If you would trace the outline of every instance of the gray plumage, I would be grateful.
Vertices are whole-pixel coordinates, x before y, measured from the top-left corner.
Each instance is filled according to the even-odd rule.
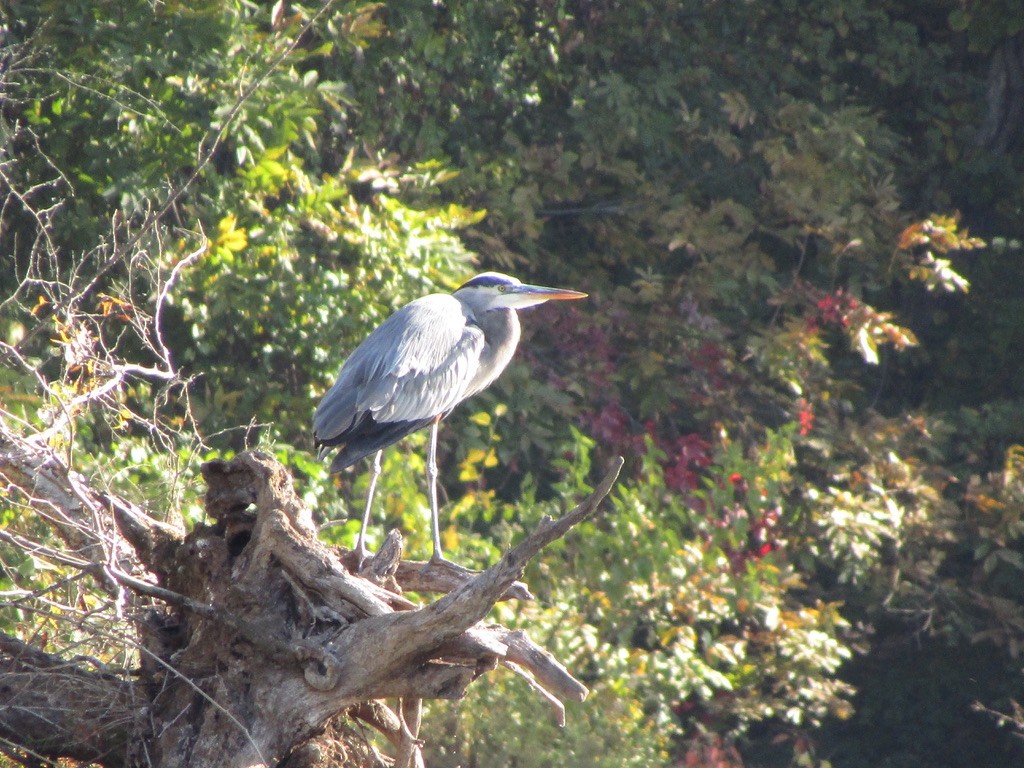
[[[329,470],[336,473],[427,425],[433,424],[428,464],[434,529],[434,559],[441,559],[436,524],[436,468],[433,464],[437,423],[462,401],[489,386],[508,365],[520,339],[520,327],[516,310],[554,299],[583,299],[584,293],[526,285],[509,276],[486,272],[470,280],[452,294],[434,294],[416,300],[396,311],[368,336],[346,360],[333,387],[324,396],[313,417],[314,437],[321,458],[337,448]],[[365,554],[363,539],[379,463],[378,454],[358,548]]]

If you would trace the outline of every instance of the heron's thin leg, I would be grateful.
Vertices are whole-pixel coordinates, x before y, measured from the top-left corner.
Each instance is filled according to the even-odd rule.
[[[377,482],[381,472],[381,466],[382,450],[378,450],[375,455],[372,465],[372,472],[369,486],[367,499],[361,527],[357,540],[356,547],[357,555],[361,562],[368,554],[365,544],[365,538],[370,519],[373,499]]]
[[[436,460],[437,437],[440,418],[432,421],[427,462],[427,472],[431,513],[433,546],[432,561],[443,561],[439,530],[439,516],[437,498],[437,484],[438,470]]]

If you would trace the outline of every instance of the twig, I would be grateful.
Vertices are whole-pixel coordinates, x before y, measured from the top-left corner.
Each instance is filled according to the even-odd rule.
[[[555,722],[560,727],[564,727],[565,723],[565,708],[563,703],[555,696],[541,685],[531,673],[514,662],[506,660],[501,664],[509,669],[526,681],[534,691],[541,695],[548,703],[552,710]]]
[[[173,371],[170,352],[163,338],[162,331],[162,316],[166,301],[170,291],[184,269],[192,265],[207,250],[208,240],[201,230],[201,243],[194,251],[188,254],[175,264],[166,280],[160,288],[156,297],[153,321],[153,333],[164,362],[173,377]]]

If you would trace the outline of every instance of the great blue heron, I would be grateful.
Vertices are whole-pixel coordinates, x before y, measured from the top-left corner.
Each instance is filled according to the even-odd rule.
[[[460,402],[489,386],[507,366],[521,337],[516,310],[549,301],[585,298],[585,293],[524,284],[510,276],[488,271],[471,279],[451,294],[433,294],[413,301],[392,314],[359,345],[342,366],[337,381],[320,402],[313,418],[314,436],[320,459],[338,448],[329,472],[338,472],[371,454],[375,454],[367,501],[355,551],[361,563],[366,556],[365,537],[383,449],[424,426],[431,425],[427,464],[433,545],[432,562],[443,561],[438,523],[436,445],[439,422]]]

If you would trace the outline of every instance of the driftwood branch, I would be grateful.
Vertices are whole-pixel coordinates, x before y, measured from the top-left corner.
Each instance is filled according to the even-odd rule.
[[[453,592],[420,610],[382,615],[355,625],[339,640],[339,648],[345,647],[343,667],[352,676],[342,675],[347,680],[390,678],[402,670],[413,668],[429,659],[445,644],[451,642],[482,620],[510,586],[521,576],[527,562],[547,544],[564,535],[570,528],[594,514],[600,502],[612,488],[621,466],[620,458],[586,500],[565,516],[556,520],[545,517],[524,541],[504,555],[495,565],[466,582]],[[375,648],[378,652],[368,659],[358,652],[357,648]]]

